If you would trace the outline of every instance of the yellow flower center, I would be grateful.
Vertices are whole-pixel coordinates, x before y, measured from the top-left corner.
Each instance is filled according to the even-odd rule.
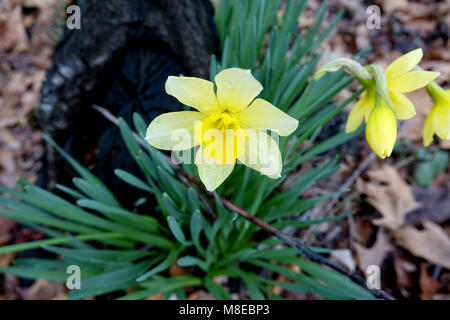
[[[239,123],[232,112],[230,110],[226,110],[206,118],[195,126],[194,131],[194,140],[203,147],[203,154],[209,158],[214,159],[221,165],[232,163],[244,152],[245,130],[239,127]]]

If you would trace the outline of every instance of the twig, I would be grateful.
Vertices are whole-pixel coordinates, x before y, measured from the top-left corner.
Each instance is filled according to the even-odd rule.
[[[217,194],[218,198],[226,208],[237,213],[245,219],[293,247],[297,249],[309,259],[313,261],[327,266],[344,275],[356,283],[366,288],[367,288],[365,279],[355,274],[349,272],[342,266],[316,253],[310,249],[302,242],[290,235],[285,233],[263,221],[231,202],[222,196]],[[191,182],[195,184],[201,190],[212,197],[214,194],[206,190],[206,188],[196,179],[180,167],[175,168],[177,175],[183,183],[192,188]],[[105,109],[96,105],[91,106],[103,115],[114,124],[118,126],[119,122],[117,118]],[[396,300],[381,289],[368,289],[375,297],[388,300]],[[137,141],[145,146],[145,142],[138,135],[133,132],[133,134]],[[200,192],[194,187],[201,200],[202,198],[207,203]],[[205,206],[213,212],[209,205]]]
[[[359,176],[365,171],[376,158],[376,154],[372,152],[353,172],[350,177],[346,180],[338,190],[337,194],[329,201],[325,207],[315,218],[320,219],[326,216],[334,207],[339,200],[341,196],[341,194],[351,187]],[[308,239],[317,226],[313,225],[308,228],[304,235],[304,239]]]

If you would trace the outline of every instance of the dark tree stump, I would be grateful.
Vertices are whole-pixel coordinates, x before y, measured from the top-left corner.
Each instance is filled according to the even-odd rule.
[[[42,96],[38,116],[41,127],[71,154],[104,180],[113,191],[122,194],[128,193],[113,174],[114,169],[121,168],[135,173],[139,171],[128,153],[117,129],[90,107],[93,103],[103,106],[116,115],[122,117],[131,125],[132,112],[138,112],[148,122],[162,112],[178,110],[183,108],[176,100],[165,93],[164,84],[168,76],[181,74],[208,78],[210,55],[217,52],[218,42],[212,17],[213,9],[209,0],[79,0],[77,4],[82,8],[81,29],[66,32],[54,55],[54,64],[47,74],[47,79],[42,88]],[[51,148],[47,148],[46,170],[40,182],[51,189],[55,182],[69,184],[74,173]]]

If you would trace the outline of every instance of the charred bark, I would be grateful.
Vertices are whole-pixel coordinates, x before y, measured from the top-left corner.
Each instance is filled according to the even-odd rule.
[[[67,30],[54,55],[54,64],[47,74],[47,79],[43,86],[41,102],[38,112],[39,121],[42,128],[70,153],[103,179],[115,192],[122,192],[113,174],[114,169],[119,168],[134,172],[138,171],[128,153],[117,129],[90,107],[94,103],[103,106],[116,115],[122,117],[131,125],[132,112],[138,112],[148,122],[162,112],[178,110],[183,108],[176,100],[165,93],[164,86],[167,76],[180,74],[208,78],[210,55],[217,52],[218,42],[213,21],[213,8],[209,0],[80,0],[76,3],[81,7],[81,30]],[[42,183],[51,188],[56,181],[68,184],[72,174],[51,148],[47,148],[47,170]]]

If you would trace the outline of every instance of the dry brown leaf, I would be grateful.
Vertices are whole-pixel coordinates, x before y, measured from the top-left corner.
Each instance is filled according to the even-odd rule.
[[[438,291],[441,287],[442,286],[440,282],[436,280],[428,274],[425,263],[421,263],[420,268],[420,273],[419,282],[421,290],[421,299],[424,300],[431,300],[433,295]]]
[[[16,223],[2,216],[0,216],[0,246],[6,245],[13,237],[13,231]]]
[[[423,221],[424,228],[422,231],[409,226],[406,226],[396,231],[394,235],[399,245],[410,251],[412,254],[425,259],[433,263],[444,267],[450,269],[450,239],[444,230],[438,225],[428,221]]]
[[[331,257],[345,266],[350,272],[354,272],[356,269],[352,254],[350,250],[348,249],[336,249],[338,250],[333,250],[331,253]]]
[[[361,270],[365,272],[370,265],[376,265],[381,267],[383,261],[387,253],[391,251],[393,248],[387,236],[383,230],[379,230],[376,241],[371,248],[367,248],[355,242],[355,248],[357,253],[358,259],[358,264]]]
[[[22,9],[20,5],[17,5],[13,10],[0,16],[0,49],[7,51],[14,50],[17,52],[25,51],[28,47],[28,39],[25,28],[23,24]]]
[[[13,252],[9,253],[0,255],[0,267],[8,267],[15,258],[16,256],[17,255]]]
[[[145,300],[161,300],[163,298],[164,294],[162,293],[157,293],[155,294],[148,296],[150,297],[145,298]]]
[[[192,292],[187,298],[187,300],[214,300],[214,297],[209,293],[203,290],[199,290]]]
[[[403,259],[397,255],[395,255],[394,263],[394,267],[396,275],[396,282],[399,287],[404,288],[409,288],[413,287],[413,280],[412,273],[416,271],[417,269],[416,265],[404,259]]]
[[[439,144],[439,146],[441,149],[445,149],[450,150],[450,140],[441,140]]]
[[[190,272],[188,268],[183,268],[178,266],[178,260],[171,265],[169,269],[169,273],[171,277],[175,277],[185,275],[190,274]]]
[[[406,9],[408,6],[408,0],[382,0],[381,3],[383,8],[383,12],[388,14],[392,14],[395,10]]]
[[[385,226],[390,229],[396,229],[404,224],[405,215],[415,209],[420,208],[420,203],[415,200],[411,188],[400,176],[394,167],[388,165],[384,165],[379,169],[372,170],[368,172],[369,177],[373,179],[386,184],[387,185],[376,185],[372,183],[367,183],[365,186],[365,192],[367,195],[367,201],[381,213],[383,217],[374,221],[375,224]]]
[[[52,282],[45,280],[38,280],[29,288],[27,295],[27,300],[65,300],[66,296],[64,290],[64,285],[61,283]]]

